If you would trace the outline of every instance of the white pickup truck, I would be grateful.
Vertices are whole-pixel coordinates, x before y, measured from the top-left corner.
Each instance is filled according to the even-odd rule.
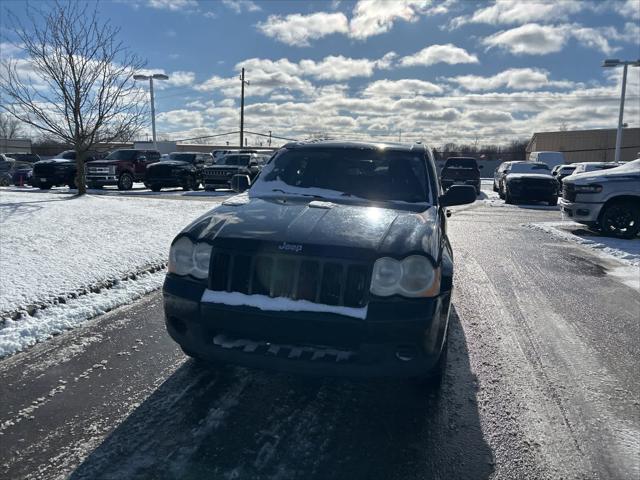
[[[562,196],[560,203],[563,215],[577,222],[600,229],[604,234],[624,238],[634,238],[640,231],[640,158],[621,166],[603,171],[581,173],[569,176],[564,178]]]

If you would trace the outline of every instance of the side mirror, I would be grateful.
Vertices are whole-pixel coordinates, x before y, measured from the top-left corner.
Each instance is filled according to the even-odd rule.
[[[439,197],[439,203],[441,207],[446,207],[466,204],[473,203],[476,199],[476,192],[475,187],[468,185],[452,185],[444,194]]]
[[[250,184],[250,177],[247,175],[242,175],[238,174],[233,176],[231,180],[231,186],[233,191],[237,193],[241,193],[245,191],[249,188]]]

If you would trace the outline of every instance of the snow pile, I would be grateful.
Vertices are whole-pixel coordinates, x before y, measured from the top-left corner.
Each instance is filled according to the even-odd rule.
[[[581,235],[576,232],[584,231],[584,226],[578,223],[565,221],[566,222],[547,222],[527,224],[523,226],[551,234],[564,240],[579,244],[593,250],[601,257],[613,259],[622,264],[620,267],[612,269],[608,272],[630,287],[640,290],[640,240],[636,239],[628,240],[602,236],[594,236],[590,238],[586,235]]]
[[[75,296],[90,286],[110,285],[115,281],[145,270],[150,266],[161,266],[166,262],[170,243],[174,236],[193,219],[212,208],[212,203],[200,201],[145,199],[109,196],[73,198],[68,195],[1,191],[0,199],[0,317],[29,306],[53,304],[60,296],[64,299]]]
[[[36,311],[33,316],[25,316],[17,320],[6,320],[0,331],[0,358],[20,351],[52,336],[61,333],[65,330],[73,328],[88,319],[99,315],[119,306],[130,303],[160,287],[164,279],[164,271],[141,275],[135,280],[128,280],[116,283],[114,287],[99,293],[90,293],[69,301],[64,304],[54,305],[45,309]]]
[[[288,298],[280,297],[273,298],[263,295],[248,295],[237,292],[231,292],[213,291],[208,289],[203,292],[201,301],[207,303],[214,303],[235,306],[248,306],[267,311],[285,311],[308,312],[331,313],[362,319],[366,318],[368,307],[359,308],[327,305],[315,303],[305,300],[293,300]]]

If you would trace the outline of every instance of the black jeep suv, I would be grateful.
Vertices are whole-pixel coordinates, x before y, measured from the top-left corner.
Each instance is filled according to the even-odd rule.
[[[475,189],[470,186],[454,186],[442,195],[431,150],[423,145],[317,142],[286,144],[271,159],[249,190],[228,200],[187,226],[172,242],[168,272],[163,288],[167,331],[189,356],[206,360],[309,374],[359,376],[406,376],[432,380],[437,385],[445,363],[453,276],[453,253],[447,237],[445,207],[475,201]],[[233,182],[237,191],[248,184],[248,178],[238,175]]]
[[[167,158],[147,166],[146,173],[145,185],[153,191],[157,192],[166,187],[181,187],[185,190],[198,190],[202,181],[202,173],[205,165],[213,163],[213,158],[211,154],[195,152],[172,152]]]

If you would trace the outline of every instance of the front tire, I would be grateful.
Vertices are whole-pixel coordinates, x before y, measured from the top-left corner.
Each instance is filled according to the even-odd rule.
[[[554,197],[548,201],[548,205],[551,206],[557,206],[558,202],[558,197]]]
[[[421,390],[425,390],[430,392],[439,391],[443,382],[446,372],[447,361],[449,340],[447,335],[437,362],[431,371],[424,376],[415,378],[413,379],[413,383]]]
[[[599,222],[602,233],[607,236],[611,236],[628,239],[634,238],[640,230],[640,204],[629,201],[619,201],[607,205],[601,213]]]
[[[131,174],[125,172],[125,173],[121,174],[118,180],[118,185],[117,185],[119,190],[126,190],[124,191],[131,190],[133,187],[133,178]]]
[[[155,185],[151,185],[150,189],[154,192],[160,192],[161,190],[161,186]]]
[[[50,190],[52,187],[52,185],[50,184],[40,184],[39,187],[40,190]]]
[[[506,192],[504,196],[506,205],[507,204],[513,204],[514,202],[512,197],[508,189],[507,187]]]

